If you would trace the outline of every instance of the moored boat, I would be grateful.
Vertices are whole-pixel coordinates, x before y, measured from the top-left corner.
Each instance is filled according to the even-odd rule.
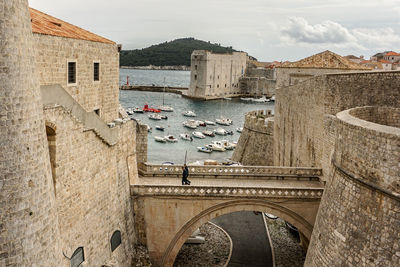
[[[224,152],[225,150],[226,149],[222,146],[214,143],[212,143],[205,146],[211,149],[214,151]]]
[[[162,126],[157,125],[156,124],[155,129],[160,131],[164,131],[165,128]]]
[[[202,132],[205,136],[215,137],[214,136],[216,135],[212,132],[214,131],[206,130]]]
[[[202,147],[197,147],[197,149],[199,152],[210,153],[213,151],[212,149],[206,146]]]
[[[214,130],[214,132],[216,135],[220,135],[224,136],[228,134],[228,133],[225,129],[221,128],[217,128],[219,129]]]
[[[206,120],[204,121],[206,125],[216,125],[216,123],[212,121]]]
[[[147,117],[149,117],[149,119],[156,120],[160,120],[163,118],[158,114],[151,114]]]
[[[196,117],[197,116],[196,113],[190,110],[188,111],[186,111],[181,114],[188,117]]]
[[[196,122],[198,126],[200,126],[205,127],[206,125],[206,123],[204,121],[198,120]]]
[[[137,107],[136,106],[133,110],[134,113],[143,113],[145,112],[141,109]]]
[[[180,138],[188,141],[192,141],[193,139],[190,135],[186,133],[182,133],[181,135],[180,133]]]
[[[157,107],[159,110],[166,112],[173,112],[174,110],[172,107],[164,105],[161,105]]]
[[[167,142],[176,142],[179,140],[177,139],[172,135],[168,135],[163,137],[165,138]]]
[[[232,120],[227,118],[222,117],[218,119],[216,119],[216,123],[222,125],[224,125],[228,126],[232,124],[233,123]]]
[[[147,105],[149,104],[145,104],[143,110],[145,112],[152,112],[157,113],[161,112],[159,109],[151,108]]]
[[[243,127],[240,127],[236,128],[236,131],[240,133],[243,131]]]
[[[192,136],[197,138],[204,139],[205,137],[205,135],[198,131],[194,131],[193,133],[192,131]]]
[[[196,129],[198,126],[197,122],[194,120],[187,120],[183,122],[183,126],[191,129]]]
[[[166,143],[167,142],[166,138],[158,136],[154,136],[155,141],[157,142]]]

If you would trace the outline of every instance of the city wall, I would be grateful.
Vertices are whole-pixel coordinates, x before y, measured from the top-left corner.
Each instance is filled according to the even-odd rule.
[[[41,85],[59,84],[79,103],[88,111],[92,111],[96,109],[100,109],[100,116],[104,121],[109,122],[118,117],[119,97],[119,56],[116,44],[110,44],[46,35],[33,33],[35,52],[35,61]],[[71,85],[67,83],[67,65],[68,61],[76,61],[76,84]],[[94,62],[100,62],[100,81],[94,81],[93,74],[93,66]]]
[[[331,164],[330,178],[322,199],[306,260],[305,266],[400,266],[400,237],[398,233],[400,226],[400,167],[399,163],[400,155],[400,109],[385,107],[361,107],[340,112],[336,116],[328,115],[326,118],[335,130],[334,139],[334,151]]]
[[[277,88],[276,93],[274,139],[274,165],[281,166],[299,166],[322,167],[324,174],[323,179],[326,181],[334,145],[334,128],[329,121],[324,121],[324,114],[333,115],[346,109],[358,106],[390,106],[395,107],[400,105],[400,71],[390,71],[388,72],[361,72],[334,74],[328,74],[312,78],[293,86]]]
[[[256,111],[248,112],[245,116],[245,123],[236,148],[232,156],[232,160],[240,162],[244,165],[257,166],[273,166],[273,136],[274,120],[271,114],[271,110],[258,110]]]
[[[264,95],[267,97],[272,97],[275,93],[276,80],[268,79],[264,77],[241,77],[240,79],[240,83],[239,85],[241,90],[241,94],[255,96],[260,96]]]

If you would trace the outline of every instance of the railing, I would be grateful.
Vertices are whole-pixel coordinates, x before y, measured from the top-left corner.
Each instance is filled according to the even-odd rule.
[[[250,179],[252,178],[275,179],[282,180],[286,179],[303,180],[319,180],[319,177],[322,176],[322,169],[318,168],[291,167],[257,166],[222,166],[210,165],[208,166],[188,166],[191,177],[204,177],[227,178],[241,178],[246,177]],[[166,177],[179,177],[182,173],[182,165],[166,165],[143,163],[139,163],[139,173],[141,176]]]

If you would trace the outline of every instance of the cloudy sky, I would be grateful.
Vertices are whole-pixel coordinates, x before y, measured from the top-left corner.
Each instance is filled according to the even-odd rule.
[[[330,50],[342,55],[353,54],[357,56],[363,55],[368,58],[375,53],[387,50],[400,51],[400,0],[241,0],[115,0],[111,1],[87,0],[29,0],[29,6],[122,44],[124,49],[144,48],[150,45],[185,37],[192,37],[245,51],[261,61],[284,60],[294,61],[325,50]]]

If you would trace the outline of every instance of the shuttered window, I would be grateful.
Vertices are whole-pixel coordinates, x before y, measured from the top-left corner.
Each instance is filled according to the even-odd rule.
[[[95,62],[94,65],[94,81],[99,81],[99,74],[100,76],[99,71],[100,66],[98,65],[101,63]]]

